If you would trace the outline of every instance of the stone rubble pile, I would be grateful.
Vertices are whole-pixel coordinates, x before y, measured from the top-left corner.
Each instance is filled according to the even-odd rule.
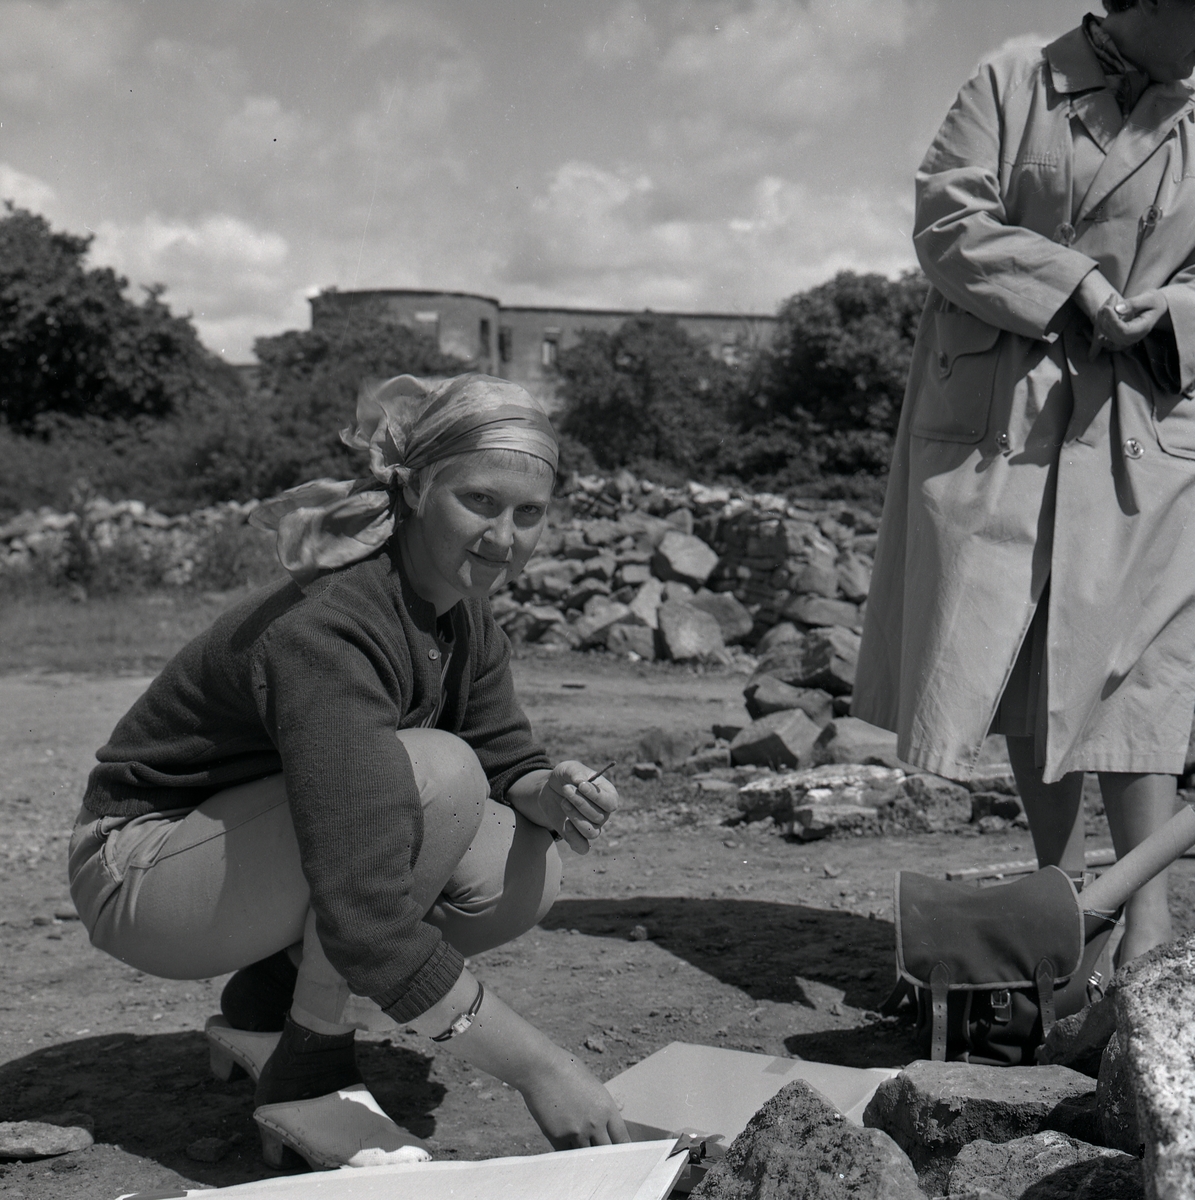
[[[863,1130],[843,1118],[804,1083],[790,1084],[764,1105],[691,1194],[711,1200],[778,1200],[780,1196],[827,1200],[903,1197],[943,1200],[1188,1200],[1195,1195],[1195,1144],[1190,1117],[1195,1105],[1195,1036],[1189,1016],[1195,1006],[1195,983],[1191,972],[1195,935],[1189,935],[1139,958],[1116,973],[1104,999],[1055,1026],[1034,1067],[995,1067],[962,1062],[916,1061],[878,1087],[863,1116]]]
[[[79,511],[61,512],[47,507],[23,512],[0,526],[0,575],[21,575],[38,569],[47,578],[59,580],[82,541],[85,552],[99,558],[122,555],[153,565],[162,583],[168,586],[184,586],[193,580],[211,535],[221,529],[243,524],[258,503],[232,501],[176,516],[168,516],[149,508],[139,500],[110,501],[93,497]]]

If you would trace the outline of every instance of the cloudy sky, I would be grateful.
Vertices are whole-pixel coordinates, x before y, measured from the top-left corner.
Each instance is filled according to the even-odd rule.
[[[911,173],[960,84],[984,54],[1014,38],[1046,39],[1072,26],[1090,5],[1074,0],[34,0],[0,0],[0,196],[45,214],[59,228],[95,234],[91,261],[115,266],[135,282],[164,282],[175,311],[191,311],[207,345],[234,361],[248,360],[255,336],[308,325],[306,297],[318,288],[424,287],[480,292],[513,303],[720,311],[773,311],[780,299],[845,267],[894,272],[910,264]]]

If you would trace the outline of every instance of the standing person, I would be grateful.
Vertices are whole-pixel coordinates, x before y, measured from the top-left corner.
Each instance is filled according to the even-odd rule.
[[[1106,11],[1041,50],[1013,49],[990,60],[963,88],[918,171],[914,245],[932,287],[919,328],[889,482],[854,699],[857,716],[898,732],[901,758],[948,777],[967,778],[989,730],[1005,735],[1040,863],[1083,870],[1082,772],[1098,772],[1115,849],[1121,856],[1172,815],[1195,704],[1195,106],[1189,78],[1195,66],[1195,0],[1104,0]],[[1121,962],[1170,938],[1165,874],[1143,887],[1127,905]]]
[[[464,375],[433,387],[404,375],[362,395],[356,432],[343,440],[369,452],[372,479],[304,484],[258,510],[260,522],[278,531],[279,556],[292,578],[237,605],[174,657],[121,721],[97,757],[70,847],[71,892],[94,945],[143,971],[168,978],[203,978],[233,971],[221,1007],[232,1030],[282,1031],[258,1081],[255,1102],[267,1160],[278,1166],[287,1145],[318,1166],[374,1164],[427,1154],[380,1111],[356,1070],[351,996],[368,997],[390,1017],[516,1087],[555,1148],[629,1140],[612,1098],[588,1070],[512,1011],[465,968],[465,957],[515,938],[542,919],[559,891],[558,838],[584,853],[618,803],[615,787],[579,762],[548,763],[515,699],[507,639],[494,622],[487,597],[523,569],[544,526],[557,464],[556,441],[546,415],[521,387],[486,375]]]

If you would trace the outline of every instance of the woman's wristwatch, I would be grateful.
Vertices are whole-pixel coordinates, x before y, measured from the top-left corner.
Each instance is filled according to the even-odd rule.
[[[457,1016],[443,1033],[430,1037],[433,1042],[442,1043],[465,1032],[472,1024],[481,1006],[484,995],[484,984],[478,980],[478,990],[475,998],[467,1011]]]

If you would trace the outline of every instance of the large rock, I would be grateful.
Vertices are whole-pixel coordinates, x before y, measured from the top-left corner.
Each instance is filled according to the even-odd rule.
[[[678,662],[719,658],[725,649],[721,628],[713,616],[685,601],[668,601],[659,608],[657,615],[660,637],[669,658]]]
[[[693,752],[700,741],[700,737],[692,733],[667,730],[657,727],[649,727],[641,736],[637,745],[637,757],[640,762],[656,763],[663,767],[670,769],[678,768]]]
[[[666,581],[675,580],[697,587],[706,583],[718,562],[718,554],[709,546],[698,538],[678,531],[670,531],[661,540],[652,559],[652,568],[657,577]]]
[[[972,796],[963,785],[937,776],[924,774],[909,774],[902,786],[903,793],[927,819],[927,828],[932,831],[956,829],[968,824],[971,820]]]
[[[881,820],[876,808],[872,806],[830,803],[804,804],[794,807],[789,833],[800,841],[805,842],[846,835],[855,836],[875,836],[881,832]]]
[[[786,642],[800,642],[804,636],[792,622],[782,621],[767,630],[760,638],[755,647],[755,653],[760,656],[764,656],[777,646]]]
[[[837,575],[838,585],[843,595],[849,600],[859,602],[866,600],[870,589],[872,570],[870,565],[858,555],[847,553],[840,560],[837,566]]]
[[[851,602],[810,594],[797,597],[786,606],[782,614],[789,620],[813,627],[844,626],[848,628],[854,628],[860,625],[859,611],[856,605]]]
[[[918,1168],[937,1158],[954,1155],[971,1141],[1005,1142],[1052,1127],[1052,1116],[1062,1101],[1092,1093],[1093,1080],[1061,1066],[1001,1067],[920,1060],[880,1085],[864,1113],[864,1124],[885,1130],[910,1156]]]
[[[785,1086],[757,1112],[720,1162],[716,1162],[691,1195],[706,1200],[925,1200],[909,1158],[885,1135],[876,1129],[862,1129],[848,1121],[802,1080]]]
[[[1136,1100],[1136,1117],[1145,1148],[1146,1191],[1153,1199],[1174,1200],[1195,1196],[1195,1050],[1195,978],[1191,966],[1195,953],[1195,934],[1189,934],[1130,963],[1117,974],[1114,998],[1118,1039],[1123,1047]]]
[[[1055,1131],[1047,1131],[1001,1143],[979,1139],[962,1148],[948,1171],[950,1197],[988,1190],[1011,1197],[1033,1196],[1033,1200],[1071,1200],[1078,1194],[1094,1200],[1132,1200],[1143,1195],[1141,1161],[1116,1150],[1092,1145]]]
[[[774,769],[795,768],[806,762],[821,731],[800,708],[770,714],[755,721],[736,736],[730,744],[731,761],[736,765],[752,765],[767,766]]]
[[[826,725],[818,739],[815,755],[819,763],[842,763],[877,764],[896,768],[901,764],[896,753],[897,735],[850,716],[838,718]]]
[[[1100,1140],[1105,1144],[1131,1154],[1141,1154],[1143,1145],[1137,1117],[1137,1102],[1126,1049],[1114,1031],[1102,1055],[1097,1081],[1097,1118]]]
[[[839,804],[875,808],[889,800],[900,788],[905,777],[903,771],[876,766],[854,765],[850,766],[822,766],[813,769],[794,771],[750,781],[741,787],[738,801],[740,809],[748,822],[772,817],[778,823],[791,822],[795,810],[806,804]]]
[[[579,637],[581,647],[606,643],[606,632],[610,626],[625,621],[632,615],[628,606],[604,597],[595,596],[586,604],[583,614],[573,625],[574,630]]]
[[[730,593],[701,591],[688,601],[691,605],[708,613],[718,622],[725,644],[730,645],[741,641],[751,633],[754,623],[752,616],[742,604]]]
[[[654,630],[658,628],[658,611],[663,602],[664,583],[655,579],[650,579],[638,589],[628,606],[634,619],[640,623]]]
[[[62,1126],[44,1121],[0,1121],[0,1159],[32,1159],[58,1156],[85,1149],[93,1144],[94,1140],[91,1133],[81,1126]]]
[[[1111,997],[1108,995],[1078,1012],[1056,1021],[1037,1052],[1037,1063],[1062,1065],[1094,1078],[1098,1076],[1104,1051],[1115,1031],[1115,1012]]]
[[[823,563],[811,563],[799,569],[793,582],[793,590],[798,593],[811,593],[831,598],[838,594],[838,573],[834,566]]]
[[[858,635],[841,626],[808,633],[798,641],[781,643],[772,647],[760,660],[756,675],[770,675],[793,686],[820,688],[834,695],[843,695],[852,692],[860,640]]]
[[[606,631],[606,646],[610,652],[624,656],[635,654],[641,659],[652,661],[656,656],[655,631],[643,625],[613,624]]]
[[[795,688],[770,676],[756,676],[744,689],[747,712],[754,720],[774,712],[801,709],[818,727],[824,727],[832,716],[832,706],[830,694],[820,689]]]

